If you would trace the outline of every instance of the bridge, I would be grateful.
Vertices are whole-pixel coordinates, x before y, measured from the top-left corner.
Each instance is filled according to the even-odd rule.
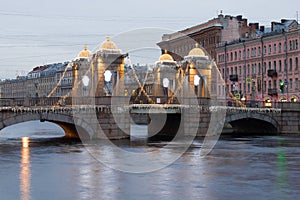
[[[251,99],[250,104],[243,102],[230,92],[215,62],[210,57],[205,50],[197,45],[192,49],[188,55],[181,55],[182,59],[179,63],[174,61],[173,57],[165,51],[153,67],[146,67],[138,72],[132,64],[127,54],[121,54],[121,50],[117,48],[115,44],[108,38],[94,54],[85,49],[75,60],[68,64],[57,83],[48,96],[39,97],[37,92],[35,97],[9,98],[0,98],[0,129],[19,123],[34,120],[47,121],[52,122],[62,127],[69,138],[76,137],[83,139],[118,139],[130,137],[130,127],[132,122],[148,124],[148,137],[153,138],[157,137],[194,136],[213,136],[221,132],[224,125],[230,124],[234,131],[240,133],[273,134],[300,134],[300,103],[270,102],[255,102],[255,99]],[[66,96],[53,97],[57,88],[69,69],[72,73],[72,87]],[[126,61],[129,67],[125,68]]]
[[[6,127],[23,122],[35,120],[52,122],[63,128],[67,138],[96,139],[120,139],[130,137],[130,126],[136,119],[140,123],[148,124],[148,131],[149,137],[157,136],[162,137],[172,137],[176,134],[182,134],[182,136],[207,136],[210,126],[230,124],[235,132],[242,133],[271,134],[300,134],[300,103],[281,103],[275,108],[262,107],[258,108],[219,106],[209,105],[209,100],[202,98],[198,99],[199,104],[130,104],[130,101],[126,104],[112,105],[112,97],[96,98],[96,105],[71,105],[71,99],[66,99],[66,105],[25,105],[21,106],[15,104],[27,101],[24,99],[11,99],[11,105],[0,106],[0,130]],[[45,102],[46,100],[42,98],[38,102]],[[160,119],[164,124],[160,127]],[[125,97],[117,97],[119,99]],[[54,98],[51,102],[55,102]],[[48,98],[48,103],[51,98]]]

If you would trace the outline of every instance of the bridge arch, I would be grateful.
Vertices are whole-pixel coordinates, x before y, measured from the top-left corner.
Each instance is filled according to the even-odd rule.
[[[278,122],[272,117],[268,115],[260,113],[250,112],[246,112],[244,113],[240,113],[236,114],[228,115],[225,120],[225,123],[229,123],[231,125],[235,132],[243,134],[278,134],[280,131],[280,127]]]
[[[79,121],[77,120],[79,119],[75,119],[71,116],[61,114],[53,113],[21,113],[23,114],[18,113],[17,115],[13,115],[3,120],[1,124],[0,125],[0,130],[6,127],[17,124],[30,121],[40,120],[41,122],[46,121],[53,123],[59,126],[64,130],[66,139],[67,138],[79,138],[78,130],[79,132],[80,130],[80,138],[89,139],[93,137],[89,134],[89,130],[87,130],[87,127],[89,127],[88,123],[87,123],[81,119],[80,124],[76,123],[76,127],[74,123]]]

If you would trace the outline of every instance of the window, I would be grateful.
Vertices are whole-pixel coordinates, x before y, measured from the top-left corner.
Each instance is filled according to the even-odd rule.
[[[298,40],[296,40],[295,43],[295,49],[298,49]]]
[[[290,63],[289,67],[289,71],[292,72],[293,68],[292,67],[293,61],[292,63],[292,58],[290,58],[289,63]]]
[[[279,60],[279,72],[283,71],[282,70],[282,62],[283,61]]]
[[[295,71],[298,71],[298,57],[296,57],[295,60]]]
[[[270,79],[268,82],[268,88],[270,89],[272,87],[271,84],[272,83]]]
[[[292,45],[293,50],[297,48],[295,48],[296,44],[295,46],[296,41],[294,39],[293,41],[293,47]]]
[[[222,58],[221,60],[222,56],[223,55],[218,55],[218,61],[219,63],[222,62]]]
[[[276,88],[277,86],[277,81],[275,80],[273,80],[273,88]]]
[[[271,62],[269,60],[268,67],[269,71],[272,67],[271,66]]]
[[[290,50],[294,50],[293,49],[292,41],[289,41],[290,45]]]
[[[250,64],[248,64],[248,76],[250,76]]]
[[[251,56],[254,57],[256,56],[256,48],[252,48],[251,51]]]
[[[275,43],[274,45],[274,53],[276,53],[277,49],[277,47]]]
[[[277,71],[277,65],[276,67],[277,64],[275,60],[273,63],[274,70]]]
[[[268,53],[271,54],[272,53],[272,49],[270,44],[269,46],[269,50]]]
[[[233,61],[233,53],[231,51],[230,56],[230,60]]]
[[[285,58],[284,63],[284,71],[287,71],[287,60]]]
[[[278,48],[278,53],[281,53],[282,46],[281,43],[279,43]]]
[[[295,89],[299,89],[299,81],[297,77],[295,80]]]
[[[223,79],[225,79],[225,69],[224,68],[222,69]]]
[[[239,59],[243,58],[242,57],[242,53],[243,52],[239,51]]]
[[[239,66],[239,75],[243,74],[242,73],[241,66]]]
[[[266,62],[264,62],[263,71],[263,73],[266,73]]]
[[[234,55],[234,60],[237,60],[237,52],[235,52]]]
[[[237,67],[236,66],[234,71],[235,73],[233,74],[237,74]]]
[[[258,66],[258,74],[261,74],[261,63],[259,63]]]
[[[264,46],[263,54],[265,55],[266,53],[266,46]]]
[[[261,54],[261,47],[258,47],[258,56],[262,55]]]
[[[256,73],[256,65],[254,63],[252,66],[252,74],[255,75]]]
[[[293,87],[293,80],[291,78],[289,81],[289,86],[291,87],[289,87],[292,91]]]
[[[288,51],[287,50],[287,44],[288,43],[284,42],[284,52]]]

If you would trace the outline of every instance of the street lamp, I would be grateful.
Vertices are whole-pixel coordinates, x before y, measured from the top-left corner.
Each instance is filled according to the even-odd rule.
[[[111,82],[112,76],[112,72],[108,70],[107,69],[104,73],[104,81],[105,79],[104,87],[106,90],[106,95],[110,95],[111,93],[111,92],[109,84]]]
[[[83,75],[82,82],[85,87],[87,87],[89,85],[89,81],[90,81],[89,77],[85,75],[84,77]]]
[[[244,95],[241,99],[243,105],[246,106],[245,103],[246,99]]]
[[[107,70],[104,72],[105,81],[108,82],[110,82],[111,81],[112,73],[111,71]]]
[[[87,96],[87,91],[86,93],[87,89],[87,88],[89,85],[90,80],[88,76],[86,75],[85,74],[82,78],[83,88],[83,96]]]
[[[169,82],[168,78],[164,78],[163,80],[164,94],[165,95],[166,95],[168,101],[168,92]]]
[[[200,82],[200,78],[199,75],[195,75],[194,77],[194,81],[195,91],[196,96],[198,96],[198,87]]]
[[[272,107],[272,104],[270,99],[267,99],[265,102],[265,106],[268,107]]]

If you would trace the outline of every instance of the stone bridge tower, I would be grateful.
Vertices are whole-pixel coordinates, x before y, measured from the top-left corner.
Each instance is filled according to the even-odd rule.
[[[124,62],[126,55],[121,54],[121,50],[117,48],[117,45],[110,40],[110,37],[106,37],[106,40],[101,45],[99,49],[93,54],[85,48],[72,63],[73,71],[73,106],[77,109],[83,106],[88,106],[89,108],[74,114],[76,118],[88,121],[90,130],[93,130],[93,133],[89,133],[94,138],[99,138],[103,139],[107,138],[111,139],[124,138],[128,137],[128,133],[130,132],[130,118],[128,118],[125,112],[114,114],[114,108],[117,105],[112,105],[112,96],[117,96],[121,98],[124,96]],[[105,109],[94,109],[100,106],[105,107]]]
[[[180,94],[176,91],[179,86],[179,81],[178,83],[179,77],[179,71],[180,67],[170,54],[168,54],[165,50],[164,54],[161,55],[159,59],[156,63],[154,70],[154,88],[153,86],[154,91],[153,92],[154,96],[158,97],[162,97],[164,102],[155,102],[158,103],[170,103],[172,102],[168,102],[168,98]],[[182,73],[181,76],[183,75]]]
[[[195,94],[196,96],[209,98],[210,96],[209,88],[211,88],[212,81],[211,72],[212,69],[211,62],[208,55],[205,52],[205,50],[201,49],[197,43],[195,47],[195,48],[192,49],[187,56],[184,57],[183,66],[189,84],[189,88],[194,88]]]
[[[73,96],[78,97],[88,96],[92,97],[96,97],[111,96],[112,94],[116,96],[124,96],[124,67],[125,59],[126,55],[122,54],[120,49],[118,49],[116,44],[110,40],[110,36],[107,36],[106,40],[102,43],[98,51],[93,54],[85,47],[83,51],[80,52],[78,56],[73,62]]]

